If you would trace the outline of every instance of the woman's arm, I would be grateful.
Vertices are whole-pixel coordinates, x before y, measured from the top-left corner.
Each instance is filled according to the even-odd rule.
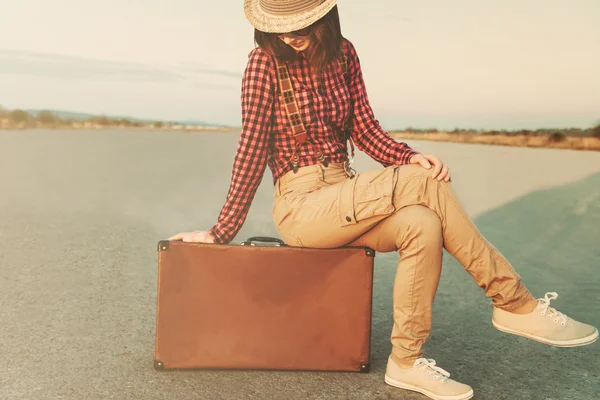
[[[271,131],[271,121],[272,107],[275,91],[272,83],[274,67],[271,58],[262,49],[258,48],[250,53],[248,63],[244,73],[242,85],[242,131],[233,165],[232,179],[225,203],[219,216],[218,221],[209,231],[216,243],[229,243],[240,230],[245,220],[257,190],[262,180],[267,163],[269,139]]]
[[[412,157],[418,153],[410,148],[407,144],[398,142],[392,138],[385,132],[376,119],[370,105],[364,81],[359,59],[355,49],[351,42],[347,41],[347,50],[346,54],[350,79],[349,86],[350,94],[352,101],[352,107],[350,111],[352,116],[352,130],[351,135],[358,148],[366,153],[372,158],[385,166],[409,164]]]

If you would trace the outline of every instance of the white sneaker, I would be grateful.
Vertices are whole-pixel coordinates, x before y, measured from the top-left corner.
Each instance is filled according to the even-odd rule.
[[[408,369],[402,369],[396,365],[394,361],[389,357],[385,377],[385,382],[390,385],[399,388],[415,391],[437,400],[464,400],[473,398],[473,389],[467,385],[460,383],[449,378],[450,374],[446,371],[439,367],[435,366],[435,360],[422,358],[415,361],[412,368]]]
[[[542,298],[538,299],[538,304],[535,310],[528,314],[515,314],[493,307],[492,323],[494,327],[501,331],[526,337],[540,342],[558,347],[572,347],[581,346],[593,343],[597,340],[599,335],[598,330],[594,327],[577,321],[549,306],[550,302],[558,297],[557,293],[553,292],[549,292]]]

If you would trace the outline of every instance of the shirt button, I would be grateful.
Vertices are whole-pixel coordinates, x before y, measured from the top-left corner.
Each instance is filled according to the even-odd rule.
[[[351,222],[352,220],[350,216],[347,216],[346,219],[347,222]]]

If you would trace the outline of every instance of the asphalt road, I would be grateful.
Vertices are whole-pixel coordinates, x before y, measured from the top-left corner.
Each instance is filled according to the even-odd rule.
[[[0,355],[0,399],[422,399],[426,397],[392,388],[382,382],[390,347],[392,284],[398,255],[377,254],[372,337],[372,370],[369,374],[259,371],[179,371],[157,372],[153,369],[157,265],[156,242],[182,230],[207,229],[214,223],[226,195],[237,137],[233,134],[102,131],[0,131]],[[600,326],[600,154],[558,150],[526,149],[412,141],[413,148],[440,156],[453,168],[455,187],[482,232],[511,260],[537,298],[553,290],[560,295],[552,304],[571,317]],[[491,303],[459,264],[446,255],[443,274],[435,304],[433,333],[424,350],[455,378],[474,387],[476,400],[600,399],[600,344],[563,350],[496,331],[491,324]],[[247,221],[236,241],[251,235],[277,235],[271,220],[272,190],[271,175],[267,172]],[[355,165],[360,172],[379,165],[362,155]]]

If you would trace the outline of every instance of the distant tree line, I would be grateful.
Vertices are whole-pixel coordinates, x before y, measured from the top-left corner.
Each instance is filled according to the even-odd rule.
[[[482,130],[457,128],[445,132],[457,134],[466,134],[464,133],[498,136],[496,135],[513,136],[546,136],[550,137],[551,141],[561,141],[566,139],[566,137],[595,137],[600,139],[600,123],[594,127],[587,129],[574,128],[560,129],[546,129],[528,130],[524,129],[512,130]],[[396,132],[417,133],[437,133],[441,131],[434,128],[427,128],[423,129],[410,127]]]
[[[104,115],[92,116],[87,119],[80,119],[64,118],[48,110],[43,110],[34,115],[21,109],[8,110],[0,105],[0,122],[5,121],[7,125],[19,127],[53,127],[74,126],[87,123],[91,125],[103,127],[120,127],[131,128],[152,127],[156,128],[171,127],[179,124],[176,122],[167,122],[157,121],[147,122],[122,118],[110,118]]]
[[[180,124],[172,121],[167,122],[157,121],[147,122],[122,118],[110,118],[104,115],[90,117],[86,120],[63,118],[48,110],[43,110],[34,115],[20,109],[8,110],[0,105],[0,127],[5,125],[1,122],[6,121],[8,126],[27,127],[71,127],[87,123],[94,126],[107,127],[142,128],[142,127],[169,128]],[[572,128],[565,129],[509,130],[483,130],[456,128],[447,132],[459,134],[469,133],[471,134],[517,136],[548,136],[551,141],[562,141],[568,137],[595,137],[600,139],[600,123],[596,126],[588,129]],[[409,127],[396,132],[419,133],[435,133],[440,131],[435,128],[421,129]]]

